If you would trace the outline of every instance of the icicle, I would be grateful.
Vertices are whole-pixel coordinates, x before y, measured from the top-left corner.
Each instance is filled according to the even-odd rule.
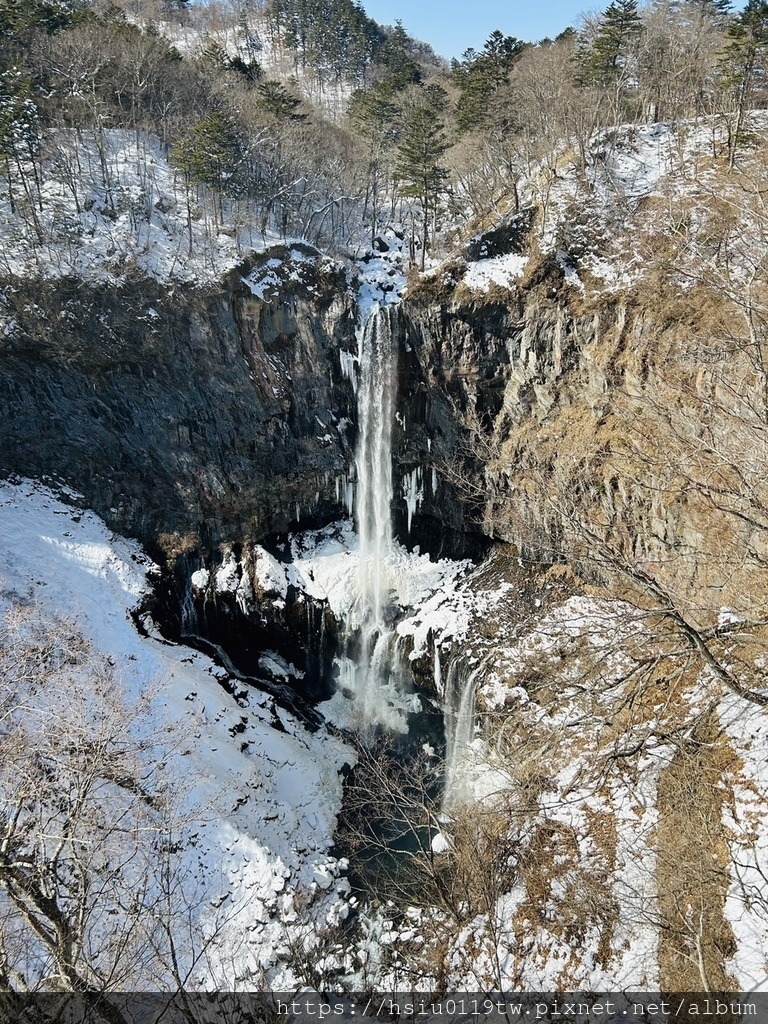
[[[435,691],[438,697],[443,697],[443,689],[442,674],[439,651],[437,644],[435,640],[434,651],[434,683]]]
[[[407,530],[410,535],[413,517],[417,510],[420,502],[423,500],[424,494],[423,487],[421,486],[422,476],[422,467],[418,467],[404,477],[403,486],[403,492],[406,504],[407,516]]]
[[[198,634],[198,618],[194,595],[194,586],[191,578],[185,582],[184,595],[181,604],[181,636],[192,636]]]
[[[353,391],[356,395],[358,387],[358,380],[356,372],[356,364],[358,360],[353,353],[342,350],[339,351],[340,365],[342,376],[351,381],[353,386]]]

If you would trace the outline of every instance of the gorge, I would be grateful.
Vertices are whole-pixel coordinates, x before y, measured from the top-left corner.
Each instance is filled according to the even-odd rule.
[[[0,409],[0,1015],[29,993],[156,992],[180,997],[184,1022],[202,1024],[206,1010],[186,993],[574,991],[740,992],[763,986],[768,970],[768,769],[766,567],[768,563],[768,281],[764,187],[768,133],[763,76],[734,87],[752,23],[717,0],[614,4],[573,32],[530,45],[500,33],[450,66],[399,27],[379,27],[347,0],[265,0],[256,4],[52,7],[22,1],[0,12]],[[600,71],[607,39],[625,47]],[[767,33],[749,59],[768,59]]]

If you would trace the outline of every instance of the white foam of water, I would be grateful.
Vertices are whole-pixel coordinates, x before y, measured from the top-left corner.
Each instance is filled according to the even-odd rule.
[[[357,634],[349,640],[356,648],[354,657],[341,662],[340,685],[354,696],[366,724],[377,724],[400,731],[406,731],[406,704],[400,685],[402,673],[398,651],[398,637],[388,621],[393,583],[394,542],[392,523],[393,482],[392,465],[392,435],[397,382],[397,311],[389,306],[374,306],[358,337],[358,377],[357,388],[359,435],[355,461],[357,483],[355,507],[359,545],[358,591],[353,612],[348,621],[348,628]]]

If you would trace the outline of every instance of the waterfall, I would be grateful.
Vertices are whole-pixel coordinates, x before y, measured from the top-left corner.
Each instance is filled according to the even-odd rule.
[[[181,636],[193,636],[199,632],[199,627],[197,610],[195,602],[194,587],[191,576],[185,581],[184,592],[180,606],[180,632]]]
[[[471,788],[467,784],[467,761],[474,735],[475,721],[475,701],[476,689],[482,666],[469,666],[460,656],[451,663],[445,683],[444,714],[446,741],[446,763],[442,807],[443,814],[450,815],[451,811],[472,797]]]
[[[391,511],[393,495],[392,464],[392,433],[396,385],[396,312],[386,307],[375,307],[359,336],[359,376],[358,391],[359,437],[356,455],[357,494],[356,511],[358,526],[360,561],[359,599],[363,608],[362,620],[380,633],[389,596],[388,571],[392,556],[393,542]]]
[[[358,376],[356,389],[358,408],[359,435],[355,459],[357,481],[355,507],[358,534],[359,562],[356,600],[348,622],[348,656],[340,662],[340,686],[353,694],[365,725],[380,725],[402,732],[407,731],[406,717],[408,702],[400,686],[404,673],[398,655],[398,638],[391,624],[392,567],[394,544],[391,509],[393,498],[392,437],[397,381],[397,311],[389,306],[376,306],[358,335]]]

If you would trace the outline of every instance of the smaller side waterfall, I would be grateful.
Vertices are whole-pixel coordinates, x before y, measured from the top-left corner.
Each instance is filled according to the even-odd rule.
[[[445,682],[444,715],[446,742],[446,764],[442,808],[443,814],[450,815],[451,811],[472,798],[471,784],[468,780],[467,768],[475,729],[475,703],[476,689],[483,665],[468,665],[460,656],[451,663]]]
[[[198,615],[195,600],[193,582],[190,576],[185,582],[183,595],[180,606],[180,632],[182,637],[196,635],[199,631]]]

